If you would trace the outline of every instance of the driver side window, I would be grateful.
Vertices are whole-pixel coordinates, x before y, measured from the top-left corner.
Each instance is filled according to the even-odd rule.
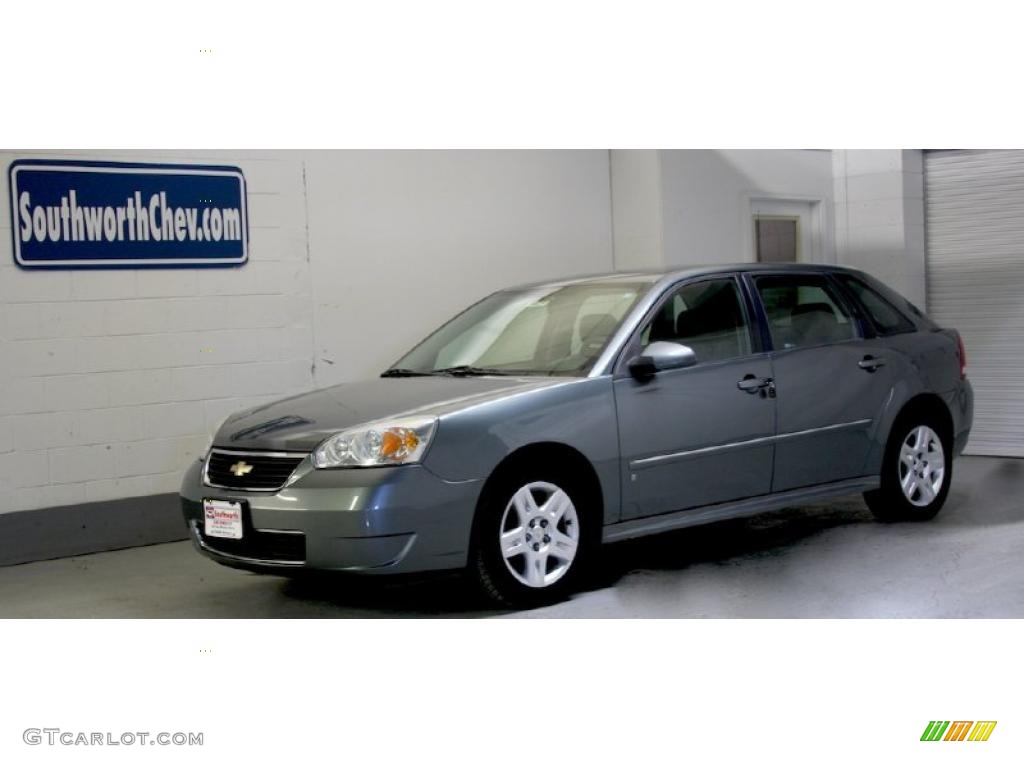
[[[642,348],[656,341],[668,341],[686,345],[693,349],[699,363],[730,359],[751,354],[750,334],[736,280],[729,278],[718,278],[690,283],[681,287],[666,299],[641,334]]]

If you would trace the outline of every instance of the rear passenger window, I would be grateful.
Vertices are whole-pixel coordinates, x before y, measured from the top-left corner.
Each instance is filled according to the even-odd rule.
[[[855,323],[837,295],[834,288],[824,276],[814,275],[777,275],[757,278],[755,282],[767,317],[773,348],[779,350],[833,343],[854,339],[858,337]]]
[[[642,346],[658,341],[667,341],[688,345],[695,352],[698,363],[729,359],[751,354],[750,335],[736,282],[731,277],[690,283],[682,287],[666,300],[641,335]]]
[[[916,328],[913,322],[884,297],[858,278],[848,275],[839,275],[838,277],[860,302],[870,317],[879,334],[884,335],[913,332]]]

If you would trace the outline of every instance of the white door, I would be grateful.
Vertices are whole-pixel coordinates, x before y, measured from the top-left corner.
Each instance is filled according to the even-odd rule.
[[[938,324],[959,329],[965,343],[969,377],[975,389],[975,417],[967,453],[1024,457],[1024,249],[1024,150],[931,151],[925,154],[925,184],[927,255],[927,311]]]

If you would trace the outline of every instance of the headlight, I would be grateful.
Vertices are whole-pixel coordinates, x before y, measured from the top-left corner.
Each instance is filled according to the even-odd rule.
[[[411,418],[401,418],[375,423],[344,431],[327,439],[313,453],[313,463],[316,468],[363,467],[419,463],[433,435],[437,421],[434,416]]]

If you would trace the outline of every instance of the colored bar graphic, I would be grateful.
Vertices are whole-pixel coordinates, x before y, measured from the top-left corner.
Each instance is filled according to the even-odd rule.
[[[952,721],[930,721],[920,739],[922,741],[987,741],[997,724],[997,721]]]
[[[946,734],[944,740],[947,741],[963,741],[967,736],[972,725],[974,725],[973,721],[954,721],[951,727]]]
[[[941,740],[943,735],[950,724],[950,721],[930,721],[920,740],[923,741],[937,741]]]
[[[998,721],[978,721],[968,737],[969,741],[987,741]]]

